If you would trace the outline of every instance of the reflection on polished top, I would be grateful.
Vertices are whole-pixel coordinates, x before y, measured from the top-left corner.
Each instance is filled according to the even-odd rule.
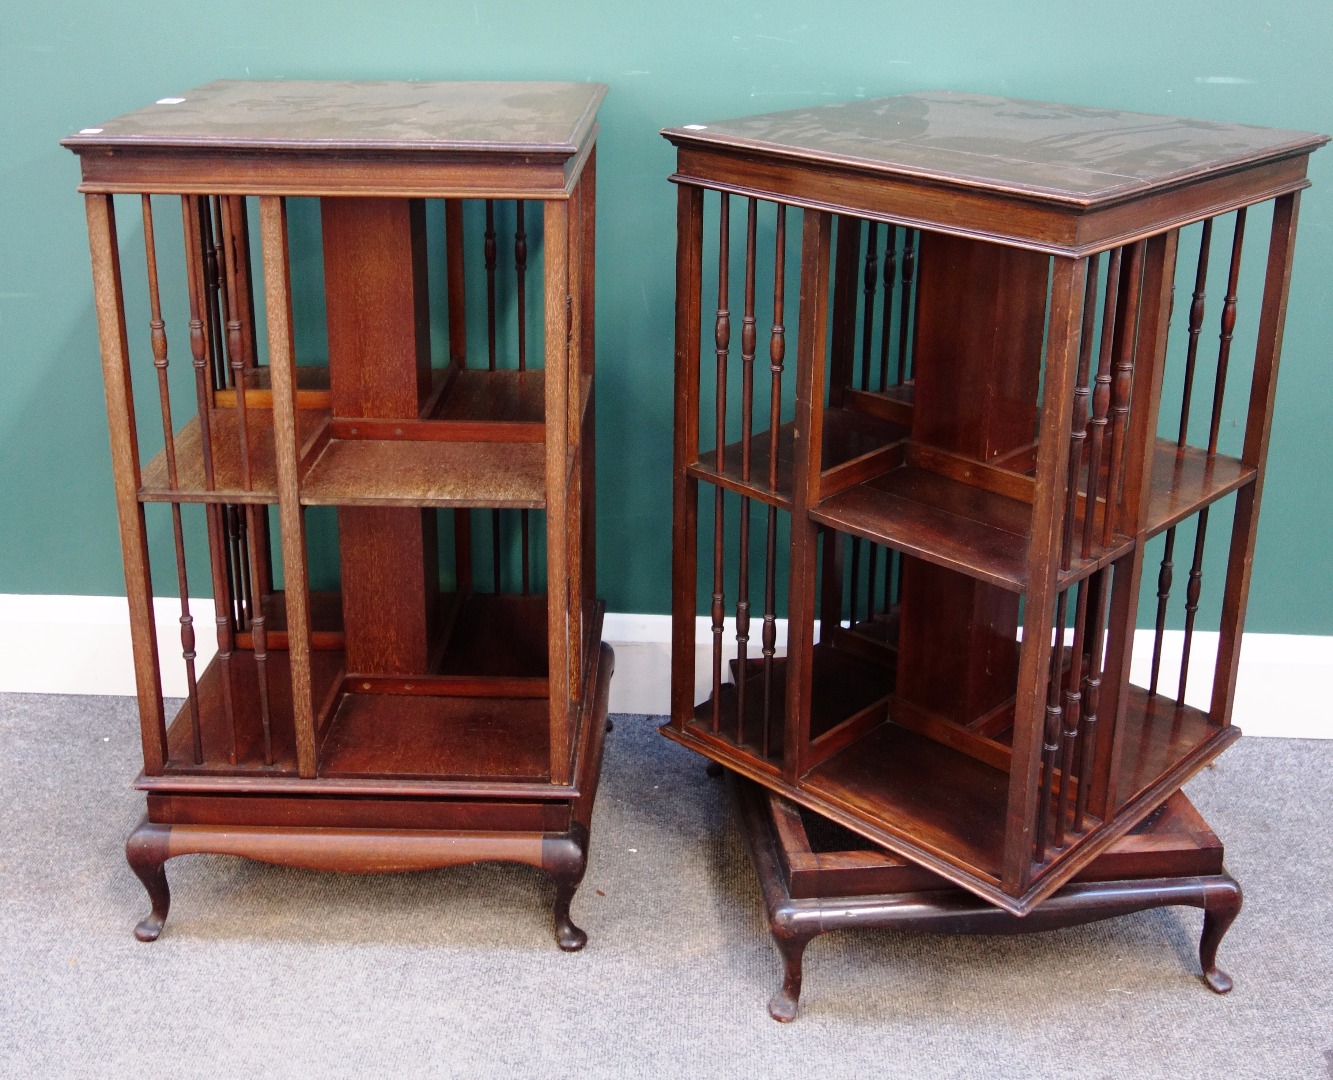
[[[568,155],[576,152],[594,128],[596,111],[607,89],[596,83],[522,82],[217,81],[74,134],[62,143],[76,151],[100,147],[209,148],[312,150],[518,151]]]
[[[677,146],[726,147],[757,151],[781,157],[841,163],[857,169],[1006,192],[1088,207],[1140,196],[1151,190],[1293,155],[1306,154],[1328,141],[1327,136],[1295,131],[940,91],[827,105],[667,129],[662,133]]]

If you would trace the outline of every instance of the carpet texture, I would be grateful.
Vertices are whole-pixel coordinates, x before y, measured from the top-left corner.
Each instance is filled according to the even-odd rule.
[[[142,813],[142,797],[128,786],[139,766],[136,708],[130,699],[0,695],[0,1075],[18,1077],[713,1076],[810,1077],[1330,1078],[1333,1074],[1333,742],[1244,740],[1188,786],[1188,793],[1228,846],[1228,867],[1246,889],[1246,905],[1218,956],[1237,984],[1229,997],[1215,997],[1197,979],[1198,910],[1170,908],[1076,929],[1023,937],[951,938],[873,931],[825,935],[807,950],[801,1017],[788,1027],[769,1020],[765,1006],[781,973],[742,840],[726,809],[723,785],[706,777],[702,760],[658,736],[653,717],[620,717],[608,741],[588,872],[572,912],[591,940],[580,955],[560,954],[552,939],[550,882],[535,869],[492,865],[392,876],[348,876],[283,869],[220,856],[191,856],[168,863],[174,906],[160,941],[141,945],[130,934],[148,901],[123,860],[122,842]]]

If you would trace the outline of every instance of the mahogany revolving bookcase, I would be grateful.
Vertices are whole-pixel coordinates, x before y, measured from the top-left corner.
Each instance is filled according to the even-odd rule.
[[[678,191],[672,714],[664,734],[1017,916],[1026,914],[1095,860],[1239,735],[1231,717],[1300,196],[1320,135],[938,92],[672,128]],[[1148,566],[1156,565],[1155,630],[1140,647],[1144,676],[1130,678],[1135,623]],[[712,643],[696,652],[696,612],[703,608]],[[1193,298],[1171,308],[1178,269]],[[1171,588],[1176,560],[1189,567],[1184,590]],[[1205,633],[1216,642],[1216,663],[1200,660]],[[1211,564],[1207,537],[1230,542]]]
[[[571,951],[587,941],[568,911],[584,870],[604,739],[612,653],[600,640],[603,605],[595,597],[593,392],[595,143],[602,85],[551,83],[216,82],[69,137],[82,169],[141,718],[147,817],[127,841],[127,857],[153,902],[136,935],[147,941],[159,935],[170,903],[163,863],[176,855],[210,851],[305,867],[358,872],[408,870],[501,859],[539,866],[556,880],[557,943]],[[178,615],[187,693],[174,719],[165,712],[153,599],[160,584],[168,597],[156,616]],[[152,530],[172,538],[174,574],[149,571]],[[216,628],[217,654],[205,663],[196,644],[198,619]],[[134,214],[134,247],[118,238],[116,212]],[[189,600],[201,576],[212,586],[204,615]]]

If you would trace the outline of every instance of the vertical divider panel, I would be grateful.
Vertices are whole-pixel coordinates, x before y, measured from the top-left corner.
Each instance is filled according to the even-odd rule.
[[[783,771],[788,783],[795,783],[804,773],[809,754],[809,741],[817,553],[817,530],[807,511],[818,495],[821,461],[824,385],[826,371],[831,215],[806,209],[803,216],[794,429],[786,709]]]
[[[562,200],[544,200],[545,414],[547,561],[549,677],[550,779],[553,784],[571,783],[570,706],[570,657],[567,546],[563,539],[567,524],[568,455],[568,413],[567,374],[569,339],[569,204]]]
[[[292,317],[285,199],[266,195],[260,199],[261,236],[273,403],[272,409],[279,516],[281,531],[293,716],[298,775],[312,779],[318,772],[311,674],[311,647],[304,517],[299,498],[298,436],[295,421],[295,356]]]
[[[107,402],[108,421],[133,647],[145,770],[148,775],[162,775],[168,759],[167,738],[154,619],[144,510],[138,499],[140,467],[113,200],[111,195],[88,194],[85,198],[100,347]]]
[[[703,190],[683,183],[677,187],[677,222],[675,356],[673,483],[671,716],[674,724],[682,730],[693,714],[697,577],[698,481],[687,475],[687,467],[697,459],[699,447],[700,345],[702,298]]]
[[[1046,679],[1051,657],[1055,584],[1058,571],[1069,444],[1072,423],[1071,408],[1078,359],[1087,260],[1058,257],[1054,260],[1029,555],[1023,638],[1020,653],[1004,849],[1003,888],[1013,896],[1028,890],[1034,865],[1032,859],[1046,699]]]

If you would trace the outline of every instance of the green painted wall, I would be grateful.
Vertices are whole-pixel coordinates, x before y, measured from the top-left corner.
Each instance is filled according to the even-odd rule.
[[[109,594],[123,591],[76,160],[56,142],[74,130],[215,78],[564,78],[607,82],[599,171],[599,526],[603,591],[612,610],[666,612],[668,604],[674,193],[666,181],[673,159],[659,127],[856,97],[945,88],[1333,132],[1333,4],[1236,0],[1078,4],[949,0],[934,4],[751,2],[647,4],[521,0],[393,0],[380,4],[295,0],[216,0],[207,4],[50,2],[0,10],[0,536],[0,592]],[[1333,634],[1333,480],[1333,370],[1326,356],[1333,328],[1333,150],[1313,158],[1314,189],[1305,198],[1249,628],[1269,632]]]

